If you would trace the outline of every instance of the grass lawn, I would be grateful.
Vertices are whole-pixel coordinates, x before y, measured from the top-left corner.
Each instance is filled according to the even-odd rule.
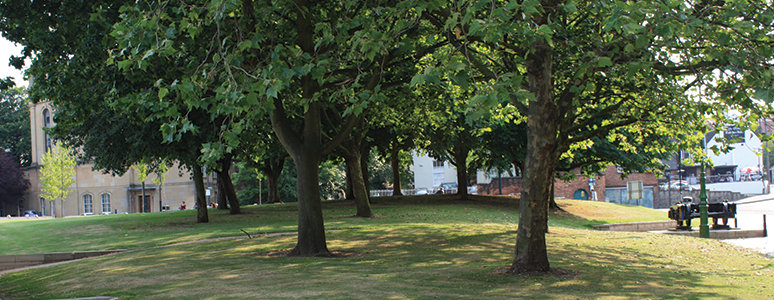
[[[324,203],[328,248],[342,255],[337,258],[308,258],[286,257],[276,253],[294,246],[296,237],[292,235],[268,235],[176,245],[170,244],[207,238],[261,233],[293,232],[296,225],[296,211],[294,205],[276,205],[245,208],[245,214],[230,217],[226,212],[211,210],[210,224],[194,224],[194,211],[22,221],[0,221],[0,254],[127,248],[133,251],[74,262],[0,275],[0,295],[1,299],[64,298],[106,295],[123,299],[316,298],[332,299],[375,298],[417,299],[422,298],[736,298],[774,299],[774,272],[771,259],[754,252],[712,240],[645,233],[604,232],[591,230],[590,225],[608,222],[643,221],[665,219],[665,212],[598,202],[564,200],[558,203],[567,211],[551,215],[548,245],[552,267],[567,271],[565,276],[513,276],[501,274],[500,269],[510,264],[514,250],[517,213],[514,200],[502,197],[480,197],[473,201],[455,201],[452,197],[432,195],[423,197],[406,197],[402,200],[376,199],[373,208],[377,217],[370,219],[353,218],[354,204],[339,202]]]

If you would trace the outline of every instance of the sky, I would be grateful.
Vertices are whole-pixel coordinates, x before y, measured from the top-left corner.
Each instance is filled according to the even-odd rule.
[[[9,60],[10,56],[14,55],[19,56],[23,48],[19,45],[15,45],[15,44],[9,41],[4,38],[0,37],[0,78],[13,77],[15,82],[17,86],[28,86],[28,82],[24,80],[21,71],[9,65]]]

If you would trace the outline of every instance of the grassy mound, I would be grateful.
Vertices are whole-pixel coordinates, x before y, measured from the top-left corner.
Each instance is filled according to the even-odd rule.
[[[550,217],[551,232],[547,237],[551,267],[567,271],[561,276],[510,276],[498,271],[509,264],[513,256],[517,218],[515,199],[478,197],[463,202],[451,196],[433,196],[426,197],[379,198],[374,201],[375,219],[355,218],[352,203],[334,202],[324,204],[328,245],[338,256],[329,258],[299,258],[280,255],[295,244],[295,235],[269,234],[295,231],[296,213],[293,205],[246,207],[245,214],[234,216],[212,209],[211,224],[193,224],[194,211],[28,221],[0,221],[0,251],[6,254],[120,248],[137,249],[129,252],[7,274],[0,276],[0,299],[61,298],[106,295],[122,298],[179,298],[196,299],[243,298],[323,298],[328,299],[379,298],[628,298],[642,297],[669,298],[774,298],[774,275],[771,258],[713,240],[645,233],[602,232],[590,230],[589,226],[596,223],[664,219],[664,212],[596,202],[564,200],[558,203],[566,209]],[[242,234],[241,229],[258,236],[174,245],[181,242]],[[42,235],[32,237],[27,232]]]

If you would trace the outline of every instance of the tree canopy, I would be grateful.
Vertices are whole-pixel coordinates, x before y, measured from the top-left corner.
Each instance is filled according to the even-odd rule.
[[[22,166],[28,166],[31,161],[31,150],[30,129],[29,110],[25,92],[19,88],[4,90],[0,89],[0,151],[7,151],[17,159]]]
[[[7,152],[0,151],[0,208],[5,207],[10,204],[17,205],[20,199],[27,190],[29,186],[28,180],[23,176],[18,159],[13,155]]]
[[[752,4],[746,1],[700,1],[692,4],[684,1],[572,1],[545,0],[514,2],[461,1],[440,6],[429,13],[429,18],[465,56],[469,69],[466,78],[484,86],[480,91],[482,103],[505,101],[516,107],[527,123],[527,142],[516,254],[511,272],[549,271],[545,240],[548,202],[554,173],[561,159],[568,151],[589,148],[596,142],[609,141],[613,147],[629,147],[629,133],[643,139],[653,135],[670,135],[682,141],[705,128],[705,115],[720,115],[729,107],[755,112],[766,111],[772,98],[767,94],[772,85],[770,31],[773,10],[766,4]],[[689,89],[701,86],[698,95],[705,98],[690,97]],[[759,98],[764,103],[752,101],[752,96]]]

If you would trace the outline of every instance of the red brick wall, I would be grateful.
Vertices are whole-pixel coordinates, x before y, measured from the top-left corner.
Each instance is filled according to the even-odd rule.
[[[556,180],[554,187],[555,191],[554,192],[555,197],[559,198],[563,198],[572,199],[574,194],[577,190],[583,190],[586,195],[588,199],[593,199],[590,192],[589,181],[587,177],[583,176],[579,176],[574,180],[569,182],[562,180]],[[595,184],[595,190],[600,188]],[[599,193],[598,198],[599,200]]]
[[[643,181],[644,186],[658,186],[658,179],[655,175],[646,173],[641,173],[629,174],[627,178],[623,179],[621,177],[621,173],[617,173],[617,168],[614,166],[608,166],[605,172],[607,182],[606,186],[611,187],[626,187],[626,182],[639,180]]]
[[[521,195],[522,185],[522,178],[507,177],[502,179],[502,195]],[[493,178],[489,184],[478,184],[478,194],[487,195],[500,195],[500,185],[497,178]]]
[[[615,166],[609,166],[601,176],[595,178],[596,181],[594,185],[598,201],[605,201],[605,188],[610,187],[626,187],[626,182],[639,180],[643,181],[643,186],[654,186],[654,196],[658,196],[658,178],[652,174],[643,173],[631,174],[626,178],[622,179]],[[555,183],[555,196],[563,198],[572,199],[576,191],[580,189],[584,190],[588,195],[588,199],[593,199],[589,185],[589,179],[585,176],[578,175],[576,179],[569,182],[557,179]],[[521,178],[502,178],[502,195],[521,195]],[[499,194],[498,182],[495,177],[490,184],[478,184],[478,193],[495,195]]]

